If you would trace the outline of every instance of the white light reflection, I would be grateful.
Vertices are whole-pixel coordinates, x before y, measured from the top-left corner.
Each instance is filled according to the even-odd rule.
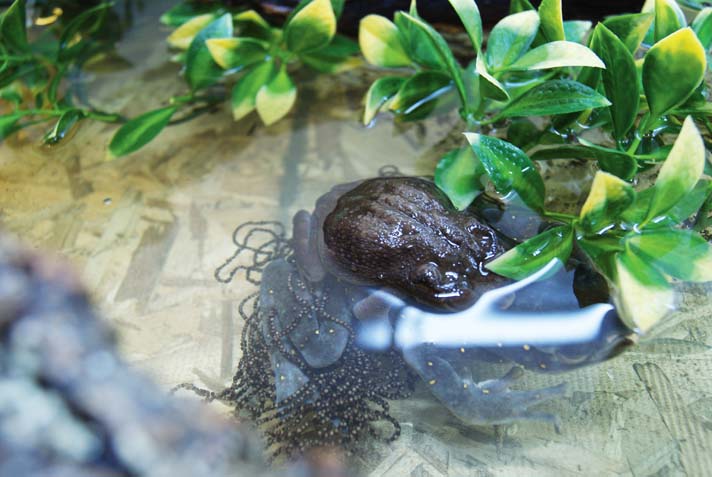
[[[523,280],[485,293],[473,306],[460,312],[447,314],[428,312],[405,304],[402,300],[388,293],[380,291],[374,292],[394,307],[400,309],[395,325],[394,340],[397,348],[404,349],[427,343],[441,347],[514,346],[533,345],[540,346],[581,343],[593,340],[599,333],[603,319],[614,307],[609,304],[595,304],[585,308],[568,311],[530,312],[503,309],[502,304],[507,303],[513,294],[533,283],[550,277],[564,266],[560,260],[554,259],[538,272]],[[383,337],[385,323],[379,322],[359,330],[359,343],[379,350],[388,340]]]

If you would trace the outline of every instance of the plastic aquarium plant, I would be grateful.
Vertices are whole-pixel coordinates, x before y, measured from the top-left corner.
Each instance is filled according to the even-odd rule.
[[[171,46],[185,51],[177,58],[185,64],[185,78],[193,92],[201,90],[214,84],[220,79],[226,77],[235,79],[231,94],[231,102],[234,119],[238,120],[255,110],[265,125],[271,125],[286,115],[294,105],[297,95],[297,89],[290,73],[302,64],[323,73],[334,73],[358,64],[356,57],[358,47],[355,42],[336,34],[336,23],[343,9],[343,0],[303,0],[291,13],[281,28],[271,27],[255,10],[246,10],[233,14],[225,13],[220,9],[183,17],[178,28],[167,38]],[[175,24],[176,13],[184,13],[190,7],[181,5],[163,16],[163,22]]]
[[[680,225],[694,215],[698,231],[707,227],[712,191],[706,145],[695,123],[712,133],[708,117],[711,112],[703,79],[707,68],[706,53],[712,43],[712,9],[702,9],[689,27],[680,7],[672,0],[647,1],[641,13],[609,17],[590,31],[590,22],[563,22],[560,0],[543,0],[537,10],[526,0],[512,0],[510,14],[494,26],[484,46],[481,18],[474,0],[450,0],[469,36],[476,59],[467,65],[459,64],[440,33],[418,16],[415,1],[408,12],[397,12],[393,22],[375,14],[362,19],[359,36],[363,56],[374,65],[393,70],[393,74],[377,79],[366,94],[364,123],[369,124],[380,110],[388,109],[400,120],[419,120],[454,100],[468,131],[465,135],[469,145],[446,154],[436,167],[435,181],[459,209],[467,208],[489,183],[507,198],[515,196],[533,210],[559,224],[526,241],[487,265],[492,271],[519,280],[539,270],[554,257],[566,261],[575,247],[584,252],[613,285],[619,310],[630,327],[646,331],[673,307],[672,280],[712,281],[712,248],[698,233]],[[561,214],[545,207],[545,184],[533,161],[557,158],[595,160],[599,167],[587,199],[578,215]],[[662,164],[656,183],[648,189],[636,191],[631,183],[639,171]],[[484,135],[491,123],[509,127],[507,140]],[[608,142],[598,145],[585,139],[586,131],[599,129]],[[525,117],[546,116],[549,124],[542,130]],[[554,136],[559,144],[547,145]],[[531,158],[521,148],[532,150]]]
[[[63,85],[65,78],[94,56],[111,48],[112,44],[101,37],[101,31],[110,15],[111,4],[106,3],[87,9],[62,25],[58,24],[56,16],[39,19],[46,24],[34,41],[29,41],[26,26],[25,0],[16,0],[0,17],[0,100],[11,107],[11,111],[0,110],[0,140],[24,128],[37,124],[52,123],[43,138],[45,144],[56,144],[69,134],[77,123],[87,118],[107,122],[121,122],[121,116],[104,112],[83,104],[75,104],[73,96]]]

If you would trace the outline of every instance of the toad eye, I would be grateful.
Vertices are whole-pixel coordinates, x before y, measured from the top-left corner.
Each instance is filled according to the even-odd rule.
[[[440,285],[442,280],[442,275],[437,265],[432,262],[427,262],[429,263],[422,264],[415,268],[412,274],[412,282],[418,284],[423,284],[430,287],[436,287]]]

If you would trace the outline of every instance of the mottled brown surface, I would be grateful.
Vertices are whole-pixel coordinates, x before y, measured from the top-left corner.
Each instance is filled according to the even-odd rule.
[[[354,277],[363,283],[392,288],[407,298],[433,307],[447,309],[459,309],[469,306],[484,291],[501,282],[501,278],[484,270],[484,263],[501,253],[503,249],[493,230],[480,222],[470,213],[457,211],[431,180],[414,177],[387,177],[367,180],[340,197],[335,208],[326,218],[324,225],[324,239],[330,260],[336,262],[343,274]]]

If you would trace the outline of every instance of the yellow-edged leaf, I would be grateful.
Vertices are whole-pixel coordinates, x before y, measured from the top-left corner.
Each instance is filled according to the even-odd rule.
[[[214,61],[223,69],[231,69],[245,66],[256,63],[264,59],[267,54],[267,51],[262,43],[256,40],[249,38],[236,38],[216,38],[206,40],[206,44]]]
[[[688,116],[685,120],[682,128],[667,158],[661,168],[655,183],[653,196],[647,216],[649,220],[664,214],[693,189],[703,173],[706,153],[703,140],[691,116]]]
[[[296,88],[286,70],[286,65],[282,65],[278,73],[266,84],[259,89],[256,98],[256,108],[259,115],[265,125],[271,125],[288,114],[295,102],[297,94]]]
[[[646,332],[666,316],[674,309],[675,301],[675,296],[671,287],[660,273],[633,254],[626,252],[617,255],[615,261],[616,273],[614,293],[614,301],[624,323],[631,329]]]
[[[195,35],[216,18],[214,14],[203,14],[195,17],[185,23],[172,32],[168,37],[167,40],[170,46],[183,50],[187,50]]]
[[[322,47],[328,44],[334,36],[336,32],[336,17],[332,5],[331,0],[313,0],[294,15],[287,24],[284,30],[284,34],[287,46],[290,51],[299,53],[314,50]]]
[[[599,170],[595,176],[588,196],[580,212],[581,224],[587,229],[596,233],[606,228],[617,219],[622,211],[632,204],[635,198],[635,191],[630,184],[614,175]]]
[[[402,44],[399,31],[395,24],[383,16],[371,14],[365,17],[361,20],[359,28],[359,44],[362,53],[368,62],[377,66],[386,67],[395,67],[408,66],[411,62]]]
[[[682,103],[693,93],[703,79],[706,67],[705,49],[691,28],[683,28],[657,42],[646,54],[644,58],[642,77],[643,86],[650,110],[651,118],[656,119]]]
[[[231,104],[232,108],[233,118],[237,121],[246,116],[256,108],[256,97],[259,90],[271,79],[274,74],[274,64],[270,61],[256,66],[244,75],[235,85],[232,90]]]

